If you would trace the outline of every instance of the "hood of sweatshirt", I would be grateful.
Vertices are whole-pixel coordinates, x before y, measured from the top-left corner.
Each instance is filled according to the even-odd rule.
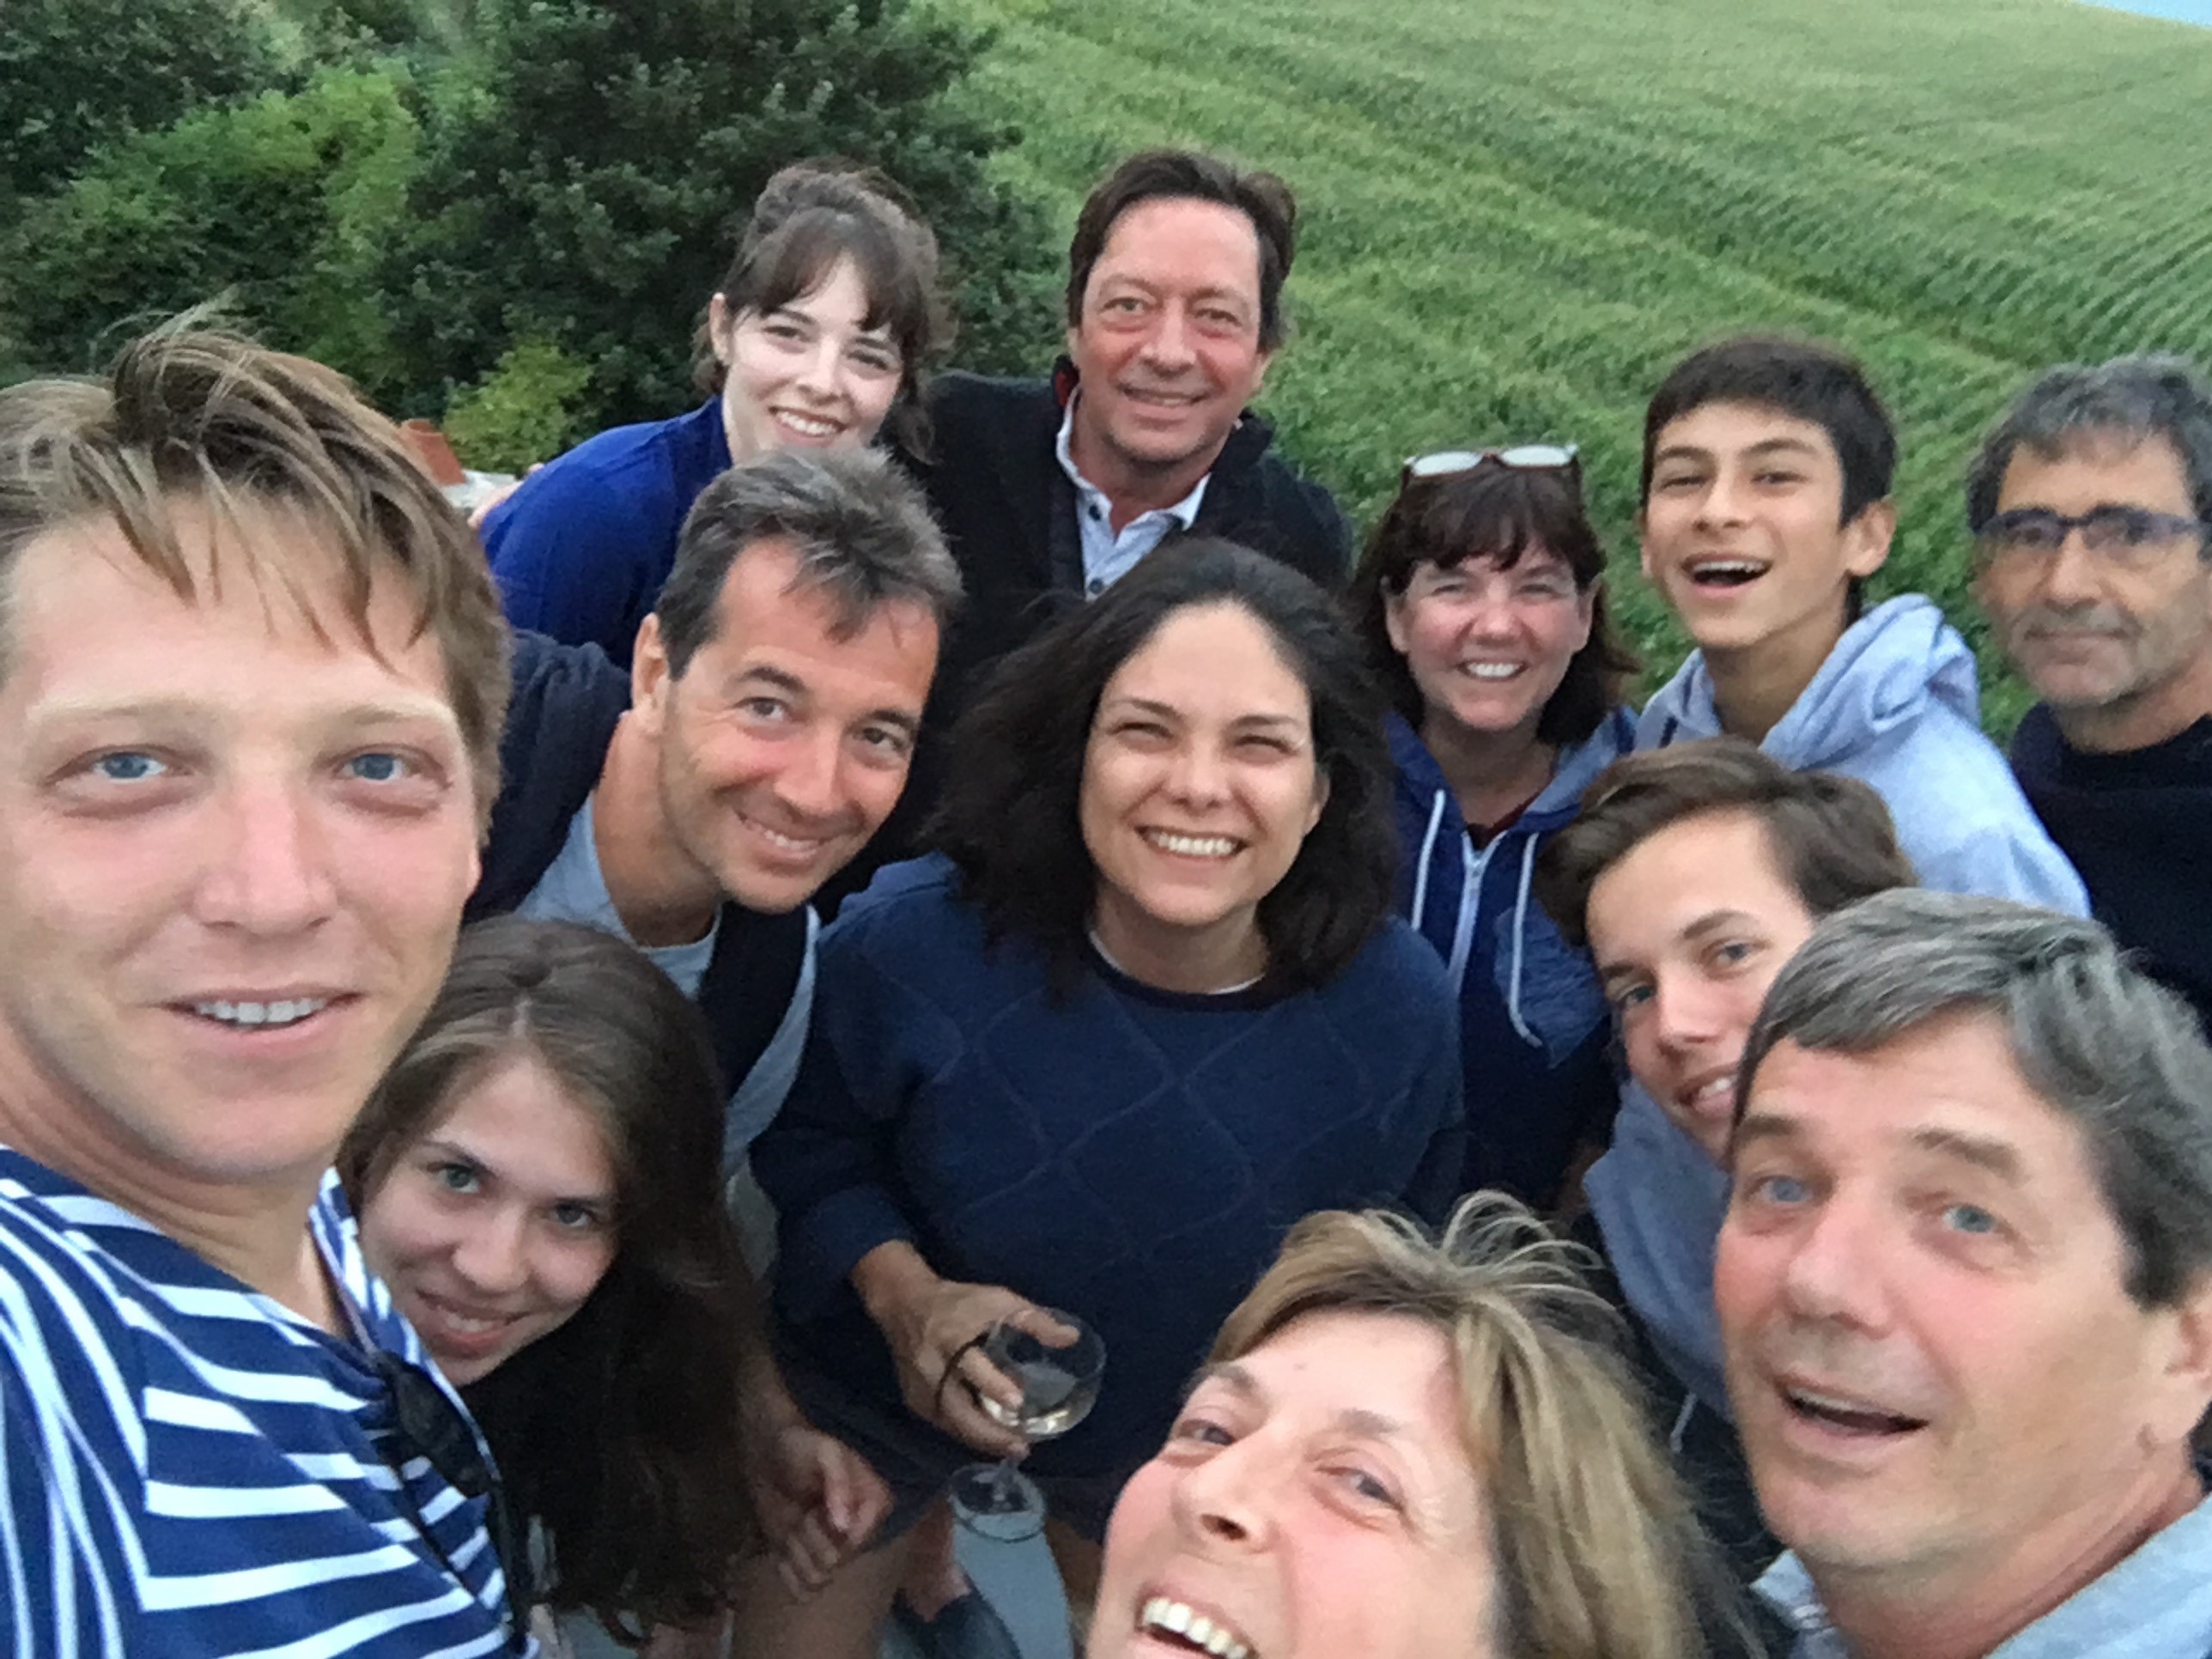
[[[1978,676],[1972,652],[1931,599],[1906,594],[1878,605],[1846,629],[1805,690],[1760,745],[1767,753],[1795,769],[1838,768],[1847,758],[1875,748],[1892,732],[1923,717],[1931,704],[1945,706],[1972,726],[1978,724]],[[1721,728],[1711,675],[1702,652],[1693,652],[1671,681],[1650,702],[1640,721],[1638,746],[1647,748],[1719,735]]]
[[[1416,731],[1395,710],[1385,720],[1396,771],[1394,803],[1402,857],[1399,881],[1399,909],[1443,957],[1456,994],[1478,947],[1477,926],[1486,873],[1501,863],[1510,877],[1511,918],[1494,947],[1505,955],[1496,974],[1511,1026],[1523,1042],[1550,1047],[1527,1006],[1553,959],[1571,951],[1534,903],[1531,894],[1534,865],[1544,836],[1572,821],[1585,790],[1600,771],[1632,747],[1636,724],[1630,710],[1615,708],[1589,738],[1562,750],[1551,780],[1518,819],[1480,849],[1472,848],[1455,795]]]

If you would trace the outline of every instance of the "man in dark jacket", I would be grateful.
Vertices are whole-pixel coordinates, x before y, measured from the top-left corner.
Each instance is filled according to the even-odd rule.
[[[1976,592],[2013,666],[2042,699],[2020,724],[2011,757],[2024,792],[2087,884],[2096,914],[2154,972],[2192,1000],[2201,1022],[2212,1030],[2212,884],[2204,878],[2201,850],[2212,800],[2212,386],[2179,359],[2136,356],[2050,369],[2023,393],[1990,430],[1968,477],[1968,517],[1978,543]]]
[[[687,520],[669,580],[640,631],[631,670],[617,669],[596,646],[569,647],[527,633],[516,640],[514,697],[501,744],[502,782],[470,917],[508,911],[596,925],[637,944],[703,1007],[732,1097],[726,1139],[732,1160],[775,1113],[799,1061],[811,1000],[812,894],[867,843],[903,788],[945,623],[958,598],[958,577],[918,489],[881,453],[777,452],[742,463],[709,485]]]

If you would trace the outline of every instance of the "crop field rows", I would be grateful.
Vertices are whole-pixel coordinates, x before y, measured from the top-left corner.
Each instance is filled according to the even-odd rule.
[[[2212,33],[2053,0],[1845,0],[1821,8],[1784,0],[952,0],[1000,32],[975,93],[1021,126],[1024,141],[1005,161],[1071,215],[1086,185],[1117,155],[1143,143],[1194,143],[1277,168],[1300,192],[1303,244],[1291,291],[1297,332],[1263,399],[1297,458],[1369,517],[1387,496],[1404,454],[1470,441],[1550,438],[1580,441],[1626,616],[1663,669],[1680,644],[1633,573],[1632,516],[1642,400],[1670,361],[1700,339],[1741,326],[1814,332],[1861,354],[1900,420],[1900,533],[1886,586],[1933,592],[1970,630],[1959,473],[1977,433],[2011,391],[2041,363],[2156,347],[2212,362],[2212,173],[2203,166],[2212,94]],[[2018,688],[1991,684],[1994,725],[2017,714]]]

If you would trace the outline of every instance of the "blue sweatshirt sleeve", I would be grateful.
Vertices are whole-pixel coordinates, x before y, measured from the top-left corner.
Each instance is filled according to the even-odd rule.
[[[752,1148],[753,1170],[779,1214],[778,1301],[794,1318],[815,1317],[836,1304],[859,1261],[878,1245],[896,1240],[915,1243],[918,1235],[900,1202],[896,1138],[904,1095],[889,1084],[889,1035],[876,1030],[878,975],[862,954],[827,941],[817,967],[820,999],[799,1070],[781,1110]]]
[[[648,568],[655,557],[651,527],[642,523],[637,503],[615,489],[593,467],[578,463],[573,453],[534,473],[487,518],[482,536],[507,617],[515,628],[532,629],[568,644],[598,643],[617,664],[629,661],[638,623],[659,580]]]

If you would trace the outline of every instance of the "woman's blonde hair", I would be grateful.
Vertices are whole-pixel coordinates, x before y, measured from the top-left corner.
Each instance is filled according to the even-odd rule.
[[[1619,1319],[1583,1274],[1589,1253],[1553,1235],[1524,1206],[1499,1193],[1478,1193],[1463,1200],[1437,1238],[1411,1219],[1388,1212],[1322,1212],[1293,1227],[1277,1260],[1221,1328],[1210,1358],[1216,1364],[1240,1359],[1297,1319],[1321,1312],[1376,1313],[1417,1320],[1443,1333],[1455,1354],[1463,1437],[1492,1516],[1498,1652],[1554,1659],[1689,1659],[1707,1650],[1699,1619],[1723,1615],[1734,1595],[1696,1522],[1690,1500],[1652,1435],[1638,1389],[1620,1354]]]

